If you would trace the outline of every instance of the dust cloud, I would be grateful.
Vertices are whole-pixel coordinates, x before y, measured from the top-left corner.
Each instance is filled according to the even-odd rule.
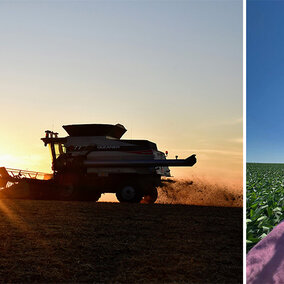
[[[206,181],[196,178],[191,179],[193,180],[183,179],[179,180],[175,180],[166,184],[165,186],[158,188],[159,195],[157,203],[166,204],[185,204],[189,205],[210,206],[237,207],[243,207],[243,199],[242,184],[224,184],[217,180],[212,180]]]

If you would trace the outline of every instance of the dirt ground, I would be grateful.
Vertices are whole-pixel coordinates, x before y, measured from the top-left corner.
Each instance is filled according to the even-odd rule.
[[[22,200],[0,200],[0,276],[1,282],[67,282],[126,283],[242,283],[242,208],[202,207],[184,205],[156,204],[152,205],[138,204],[101,203],[54,201]]]

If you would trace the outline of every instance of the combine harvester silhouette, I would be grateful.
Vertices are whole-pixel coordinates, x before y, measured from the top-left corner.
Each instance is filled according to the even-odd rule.
[[[17,198],[74,200],[87,200],[98,201],[102,193],[115,193],[119,202],[139,203],[142,199],[144,203],[154,203],[158,196],[157,187],[164,185],[168,180],[163,178],[171,177],[169,167],[173,166],[178,167],[193,166],[196,162],[196,156],[192,155],[185,159],[166,159],[167,155],[157,149],[156,144],[147,140],[134,140],[120,139],[127,129],[121,124],[112,125],[106,124],[79,124],[62,126],[70,136],[64,137],[58,137],[58,133],[47,130],[45,137],[41,139],[45,145],[50,147],[52,158],[52,166],[53,174],[4,168],[0,168],[0,197]]]

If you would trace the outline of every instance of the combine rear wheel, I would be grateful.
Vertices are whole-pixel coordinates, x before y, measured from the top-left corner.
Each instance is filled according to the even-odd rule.
[[[142,203],[148,204],[152,204],[155,203],[156,199],[157,201],[158,194],[157,189],[155,187],[149,192],[147,192],[147,195],[145,195],[142,201]]]
[[[138,186],[131,185],[127,185],[122,187],[116,192],[116,196],[117,198],[120,202],[139,203],[142,199],[143,195],[142,195],[141,191]]]

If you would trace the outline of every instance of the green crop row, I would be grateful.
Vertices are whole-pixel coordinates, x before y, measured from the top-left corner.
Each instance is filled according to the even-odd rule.
[[[247,199],[247,208],[246,212],[247,220],[246,219],[247,227],[247,250],[251,249],[254,245],[267,235],[272,229],[284,219],[284,164],[269,164],[247,163],[247,185],[246,189]]]

